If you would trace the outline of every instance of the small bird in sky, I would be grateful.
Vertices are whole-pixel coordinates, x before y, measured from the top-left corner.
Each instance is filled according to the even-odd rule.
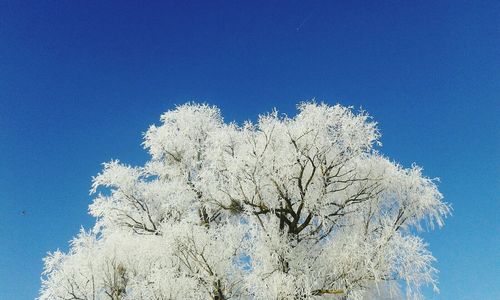
[[[22,216],[26,216],[27,212],[26,210],[22,210],[20,213]]]

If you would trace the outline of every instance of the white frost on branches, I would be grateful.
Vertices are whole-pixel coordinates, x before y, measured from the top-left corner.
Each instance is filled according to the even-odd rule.
[[[104,170],[93,179],[92,192],[96,196],[88,211],[97,219],[91,231],[82,231],[71,242],[68,254],[57,251],[46,256],[40,299],[340,299],[400,298],[403,289],[407,298],[419,298],[421,285],[436,285],[436,271],[432,266],[434,259],[423,240],[414,234],[425,227],[441,226],[450,209],[443,201],[434,181],[423,176],[420,167],[405,168],[389,160],[374,149],[380,138],[376,125],[365,112],[355,113],[351,108],[312,103],[301,103],[298,115],[292,118],[274,112],[259,117],[258,122],[240,125],[224,122],[218,109],[209,105],[187,104],[161,115],[161,126],[151,126],[145,135],[143,146],[151,153],[151,160],[140,167],[133,167],[114,161],[104,164]]]

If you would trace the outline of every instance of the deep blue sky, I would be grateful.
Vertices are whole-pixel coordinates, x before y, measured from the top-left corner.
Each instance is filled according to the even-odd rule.
[[[337,102],[367,109],[381,125],[383,153],[407,166],[414,162],[422,165],[427,176],[441,178],[440,189],[454,208],[454,213],[443,229],[424,234],[438,260],[441,294],[426,293],[430,299],[500,299],[500,241],[499,237],[500,153],[499,116],[500,108],[500,1],[494,1],[287,1],[279,2],[201,1],[180,3],[88,1],[38,1],[2,0],[0,8],[0,299],[33,299],[37,294],[43,258],[48,250],[67,249],[67,241],[83,226],[90,227],[94,221],[87,215],[91,177],[101,170],[101,163],[114,158],[133,164],[142,164],[148,157],[140,145],[143,133],[151,123],[157,123],[161,113],[189,100],[203,101],[220,106],[227,121],[251,119],[274,108],[293,115],[297,101],[315,98],[333,104]]]

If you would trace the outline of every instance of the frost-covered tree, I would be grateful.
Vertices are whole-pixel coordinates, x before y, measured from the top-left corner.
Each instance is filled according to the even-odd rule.
[[[247,122],[242,125],[224,122],[218,109],[209,105],[187,104],[161,115],[161,126],[151,126],[145,134],[143,145],[152,157],[143,166],[134,167],[114,161],[104,164],[104,170],[93,179],[92,193],[96,196],[88,211],[97,221],[90,231],[83,230],[71,242],[68,254],[57,251],[46,256],[40,299],[344,299],[397,298],[404,294],[409,298],[419,297],[421,285],[436,285],[436,271],[432,265],[434,259],[422,239],[415,235],[419,230],[443,224],[443,219],[450,211],[434,181],[423,176],[420,167],[405,168],[383,156],[373,147],[379,144],[380,133],[368,114],[338,105],[303,103],[298,106],[299,113],[293,118],[273,112],[259,117],[257,123]]]

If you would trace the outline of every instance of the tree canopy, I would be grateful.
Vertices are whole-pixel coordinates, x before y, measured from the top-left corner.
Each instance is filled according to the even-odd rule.
[[[416,165],[406,168],[385,157],[378,151],[380,134],[375,123],[366,112],[338,105],[332,106],[311,102],[299,104],[297,116],[291,117],[274,112],[260,116],[257,122],[225,123],[218,108],[203,104],[185,104],[163,114],[159,126],[152,125],[144,135],[143,145],[152,157],[142,166],[131,166],[115,160],[105,164],[102,172],[94,177],[91,192],[95,197],[88,210],[97,221],[91,230],[83,230],[71,241],[68,253],[56,251],[46,256],[40,299],[365,299],[384,293],[396,297],[402,292],[409,298],[419,298],[421,285],[436,286],[436,270],[432,265],[434,259],[423,240],[417,235],[420,230],[441,225],[450,211],[434,181],[422,175],[422,169]]]

